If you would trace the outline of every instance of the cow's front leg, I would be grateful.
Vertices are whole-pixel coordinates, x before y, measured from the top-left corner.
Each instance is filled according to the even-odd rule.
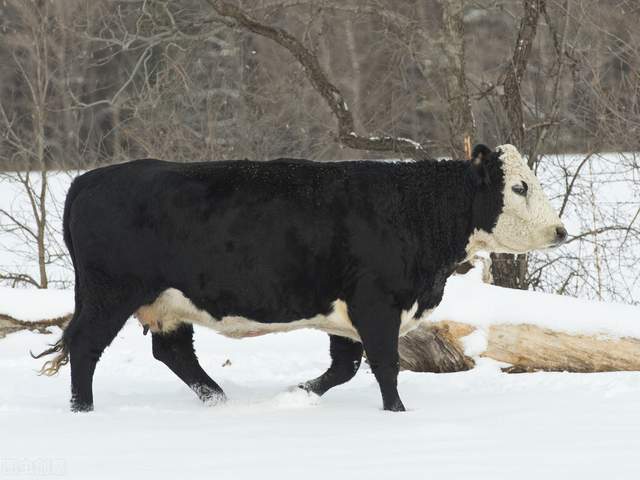
[[[328,370],[318,378],[311,380],[299,385],[300,388],[314,393],[318,395],[322,395],[335,386],[345,383],[355,376],[359,368],[361,362],[363,350],[362,344],[341,336],[329,335],[330,339],[330,348],[331,364]]]
[[[398,341],[400,322],[400,310],[394,306],[394,302],[391,295],[382,293],[379,288],[370,286],[370,284],[366,283],[359,285],[353,298],[349,305],[349,315],[361,338],[367,358],[381,390],[383,402],[383,409],[391,411],[405,411],[405,408],[399,396],[397,388],[397,380],[399,369]]]

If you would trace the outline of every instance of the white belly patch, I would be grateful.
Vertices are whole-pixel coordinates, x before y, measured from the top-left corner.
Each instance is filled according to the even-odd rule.
[[[328,315],[317,315],[308,319],[303,319],[285,323],[263,323],[238,316],[226,316],[221,319],[216,319],[204,310],[200,310],[179,290],[171,288],[162,292],[152,304],[142,306],[134,314],[142,325],[149,328],[152,332],[170,332],[174,330],[182,323],[188,323],[200,325],[210,328],[225,336],[232,338],[241,338],[258,336],[273,333],[290,331],[305,328],[310,328],[360,341],[360,338],[349,317],[347,304],[339,298],[332,303],[333,309]],[[415,317],[418,306],[416,302],[409,311],[402,311],[401,316],[400,336],[404,335],[418,326],[420,322],[426,318],[431,311],[426,311],[419,319]]]

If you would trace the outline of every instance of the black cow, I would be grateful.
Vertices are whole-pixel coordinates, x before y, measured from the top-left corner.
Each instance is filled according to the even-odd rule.
[[[397,391],[398,337],[416,326],[441,300],[446,279],[458,264],[480,249],[507,252],[522,252],[563,242],[567,233],[542,192],[539,183],[513,146],[506,145],[493,152],[483,145],[475,148],[473,161],[435,161],[399,162],[352,161],[329,163],[284,159],[265,162],[237,161],[185,164],[151,160],[140,160],[93,170],[76,178],[69,189],[64,209],[64,238],[75,267],[75,313],[58,344],[41,354],[58,353],[42,370],[51,375],[71,357],[72,410],[84,411],[93,409],[92,380],[98,359],[130,316],[135,313],[146,328],[152,328],[153,356],[164,363],[205,401],[214,402],[224,399],[223,391],[200,367],[192,345],[193,323],[203,324],[227,336],[242,337],[307,327],[320,329],[330,334],[331,367],[321,376],[299,386],[319,395],[355,376],[364,349],[381,390],[384,410],[405,410]]]

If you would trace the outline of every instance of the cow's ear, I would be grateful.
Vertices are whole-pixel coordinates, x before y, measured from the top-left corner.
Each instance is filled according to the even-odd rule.
[[[471,157],[471,163],[479,184],[489,184],[489,175],[486,163],[492,153],[493,153],[486,145],[481,144],[474,146]]]
[[[471,159],[474,165],[478,165],[485,160],[490,156],[492,152],[487,146],[482,144],[479,144],[474,147],[472,152]]]

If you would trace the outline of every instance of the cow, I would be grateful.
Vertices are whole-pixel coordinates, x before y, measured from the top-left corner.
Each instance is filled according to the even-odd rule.
[[[481,144],[474,148],[471,161],[429,160],[410,162],[358,161],[321,162],[287,159],[264,161],[225,161],[188,164],[146,159],[96,169],[76,177],[67,193],[62,228],[75,271],[75,312],[59,341],[36,357],[57,354],[43,366],[43,373],[52,374],[71,359],[71,410],[88,411],[93,409],[92,377],[101,354],[133,314],[152,334],[152,355],[167,366],[205,402],[215,404],[226,399],[222,389],[201,367],[193,348],[193,324],[209,327],[228,337],[240,338],[303,328],[317,329],[329,333],[331,364],[325,373],[298,386],[318,396],[354,377],[365,352],[381,393],[384,410],[405,411],[397,389],[398,339],[426,319],[442,299],[445,282],[459,264],[480,251],[519,253],[560,245],[568,235],[536,178],[515,147],[506,144],[493,151]]]

